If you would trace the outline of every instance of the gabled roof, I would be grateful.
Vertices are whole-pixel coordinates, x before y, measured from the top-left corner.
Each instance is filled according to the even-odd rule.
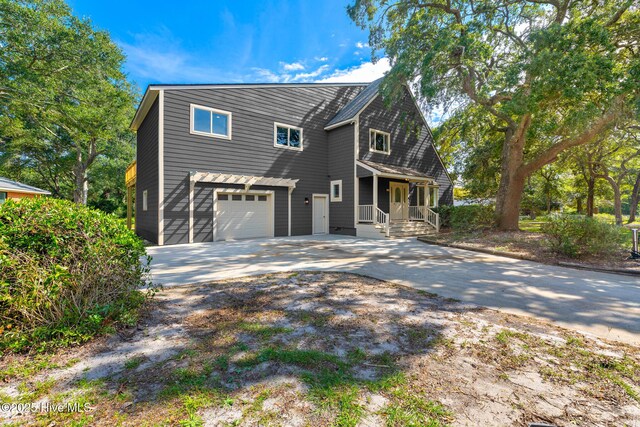
[[[49,195],[52,194],[48,191],[35,187],[25,184],[10,180],[4,177],[0,177],[0,191],[7,192],[29,193],[34,194],[38,194]]]
[[[307,83],[231,83],[209,84],[154,84],[148,85],[146,90],[130,125],[131,130],[137,131],[160,91],[169,90],[189,90],[212,89],[227,89],[250,88],[271,88],[292,87],[297,88],[320,87],[330,87],[334,86],[341,87],[365,87],[370,86],[370,83],[318,83],[311,82]]]
[[[337,127],[355,118],[379,93],[379,87],[384,78],[383,77],[371,83],[338,112],[325,126],[325,129]]]

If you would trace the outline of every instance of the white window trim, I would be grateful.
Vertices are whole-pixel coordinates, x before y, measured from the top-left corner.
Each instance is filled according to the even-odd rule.
[[[429,204],[428,208],[436,208],[440,205],[438,204],[439,200],[439,186],[429,186],[429,201],[428,199]],[[434,190],[436,193],[437,197],[433,198],[432,198]]]
[[[303,128],[282,123],[274,122],[274,134],[273,143],[274,147],[293,150],[298,151],[303,151],[304,145],[304,141]],[[292,147],[288,145],[285,146],[277,144],[277,127],[281,127],[298,130],[300,131],[300,147]],[[288,139],[289,141],[289,134]]]
[[[384,154],[389,155],[391,151],[391,137],[390,133],[371,128],[369,130],[369,151],[371,152],[380,153]],[[374,148],[375,146],[372,142],[372,134],[373,132],[381,134],[387,136],[388,142],[388,149],[385,151],[377,150]]]
[[[222,139],[231,140],[232,138],[232,113],[228,111],[221,110],[195,104],[190,104],[190,133],[192,134]],[[195,123],[194,120],[195,110],[196,108],[214,113],[225,115],[228,117],[228,133],[227,135],[204,132],[195,130],[194,127]]]
[[[342,180],[332,180],[330,184],[330,201],[333,202],[342,202],[343,189]],[[333,189],[335,185],[339,185],[339,196],[334,196]]]
[[[143,211],[147,211],[148,209],[148,190],[144,190],[142,194],[142,209]]]

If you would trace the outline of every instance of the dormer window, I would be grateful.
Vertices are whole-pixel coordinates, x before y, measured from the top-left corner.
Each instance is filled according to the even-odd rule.
[[[202,106],[191,104],[191,125],[190,132],[194,134],[225,139],[231,139],[232,114],[229,112]]]
[[[382,131],[371,129],[370,132],[370,152],[376,152],[386,154],[390,154],[390,134]]]

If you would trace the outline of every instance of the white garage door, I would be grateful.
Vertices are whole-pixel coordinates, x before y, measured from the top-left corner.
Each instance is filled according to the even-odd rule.
[[[219,193],[216,207],[216,240],[226,240],[241,239],[273,236],[273,218],[272,197],[269,195],[227,193]]]

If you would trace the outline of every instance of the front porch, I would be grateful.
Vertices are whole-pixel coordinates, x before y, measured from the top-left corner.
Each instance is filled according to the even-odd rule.
[[[411,169],[385,165],[366,161],[357,161],[356,195],[358,195],[356,228],[363,237],[372,237],[377,236],[371,227],[388,237],[405,237],[431,233],[439,231],[439,216],[433,209],[438,206],[439,188],[434,179],[419,172]]]

